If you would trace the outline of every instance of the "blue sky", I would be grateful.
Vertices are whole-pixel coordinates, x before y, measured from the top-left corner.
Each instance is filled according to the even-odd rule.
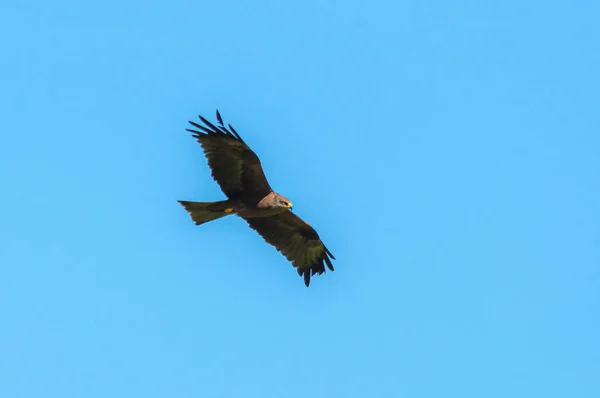
[[[0,396],[5,397],[425,397],[600,397],[600,119],[599,5],[593,2],[521,1],[486,2],[474,1],[341,1],[101,2],[59,1],[6,3],[0,11],[1,77],[0,208],[2,212],[0,263]],[[216,108],[260,156],[272,187],[293,200],[295,212],[312,224],[337,258],[335,272],[314,278],[308,290],[287,261],[240,220],[230,217],[196,228],[176,200],[221,200],[199,146],[184,129],[199,113],[214,121]]]

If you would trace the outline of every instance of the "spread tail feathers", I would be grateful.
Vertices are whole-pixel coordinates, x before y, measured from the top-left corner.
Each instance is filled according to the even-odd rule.
[[[226,201],[212,202],[200,202],[178,201],[190,215],[195,224],[198,225],[226,216],[233,213],[232,209],[228,207]]]

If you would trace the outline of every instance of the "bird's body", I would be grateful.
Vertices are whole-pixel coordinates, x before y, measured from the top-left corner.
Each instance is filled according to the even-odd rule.
[[[207,158],[213,177],[227,197],[226,200],[215,202],[199,202],[179,201],[190,214],[193,221],[198,225],[229,215],[236,215],[242,218],[269,243],[277,248],[293,265],[304,279],[306,286],[310,284],[310,275],[325,273],[325,265],[333,272],[333,266],[331,261],[334,257],[325,246],[314,229],[291,211],[292,203],[288,198],[273,191],[264,174],[259,158],[245,143],[231,125],[225,126],[217,110],[218,127],[199,116],[205,126],[189,121],[198,130],[188,129],[201,145]]]

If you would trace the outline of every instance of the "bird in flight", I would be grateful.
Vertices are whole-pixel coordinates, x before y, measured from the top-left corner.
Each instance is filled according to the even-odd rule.
[[[212,176],[226,196],[226,200],[211,202],[178,201],[190,215],[192,220],[198,225],[230,215],[236,215],[244,219],[252,229],[258,232],[266,242],[272,245],[291,262],[308,288],[312,275],[325,273],[325,264],[330,271],[334,270],[331,259],[336,259],[326,247],[312,227],[292,212],[292,203],[289,199],[273,190],[267,180],[258,157],[249,147],[231,125],[225,126],[217,109],[216,114],[218,126],[214,125],[200,115],[199,118],[204,125],[189,121],[194,128],[187,129],[200,144],[208,161]]]

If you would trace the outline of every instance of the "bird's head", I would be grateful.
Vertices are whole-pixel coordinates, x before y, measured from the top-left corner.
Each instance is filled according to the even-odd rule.
[[[292,208],[292,202],[287,198],[275,192],[271,192],[258,203],[257,208],[262,209],[269,209],[269,214],[276,214],[284,212]]]
[[[292,209],[292,203],[289,199],[282,195],[280,195],[278,194],[276,202],[277,207],[282,207],[286,209]]]

